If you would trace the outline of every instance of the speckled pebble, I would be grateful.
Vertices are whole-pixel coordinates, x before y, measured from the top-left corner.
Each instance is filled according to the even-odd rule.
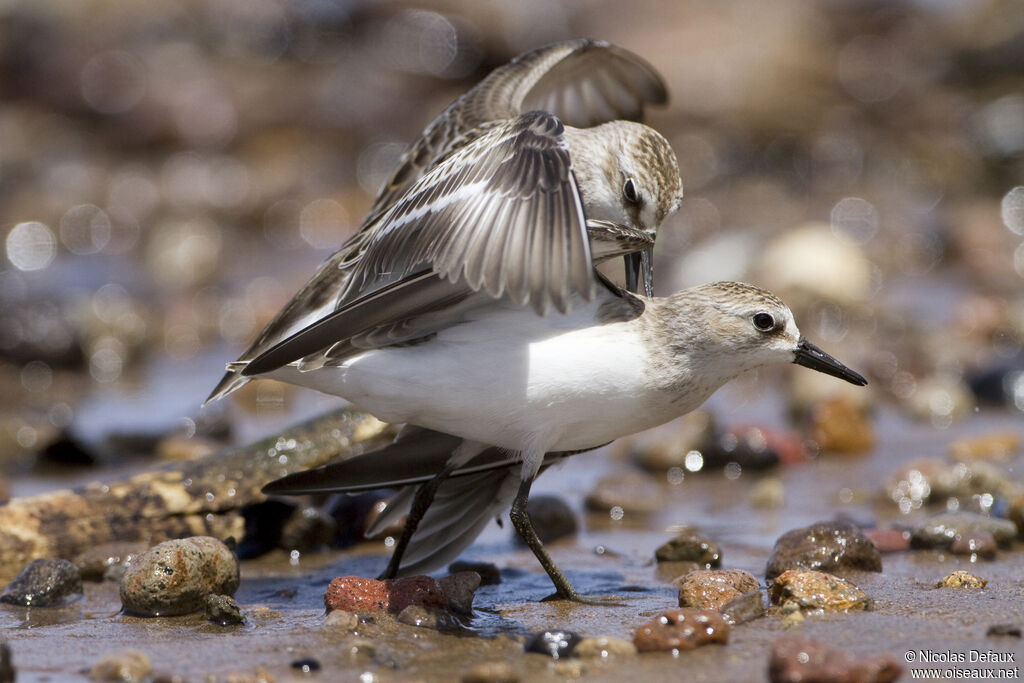
[[[969,512],[953,512],[936,515],[926,520],[912,531],[911,546],[918,548],[938,548],[949,549],[957,538],[983,532],[988,534],[1000,545],[1009,544],[1017,535],[1017,526],[1011,521]]]
[[[152,665],[147,655],[139,650],[130,649],[107,655],[94,664],[89,673],[89,679],[96,681],[115,681],[125,683],[140,682],[146,680],[152,670]]]
[[[639,652],[687,650],[711,643],[725,644],[728,640],[730,628],[724,617],[716,610],[681,608],[663,612],[652,620],[640,626],[635,633],[633,641]]]
[[[518,683],[520,679],[512,664],[506,661],[493,661],[491,662],[481,662],[474,665],[461,677],[461,683]]]
[[[239,565],[236,557],[224,543],[212,537],[193,537],[164,542],[152,548],[132,562],[121,581],[120,592],[123,607],[126,612],[140,616],[170,616],[190,613],[203,609],[206,597],[211,594],[232,595],[239,586]]]
[[[849,581],[824,572],[811,570],[788,570],[776,578],[768,591],[773,604],[780,605],[789,601],[795,601],[801,609],[820,609],[824,611],[842,611],[870,609],[872,600],[861,590]]]
[[[359,625],[359,619],[356,613],[340,609],[336,609],[328,613],[324,621],[324,625],[329,628],[353,632]]]
[[[758,590],[759,586],[757,579],[748,571],[737,569],[727,570],[696,570],[681,577],[675,582],[679,589],[678,599],[680,607],[719,609],[727,603],[747,593]]]
[[[834,571],[845,568],[879,572],[882,568],[881,558],[878,550],[856,526],[848,522],[820,522],[807,527],[792,530],[784,534],[776,542],[766,570],[766,578],[770,579],[789,569],[809,569],[825,571]]]
[[[0,602],[17,605],[37,607],[59,607],[82,597],[82,581],[79,569],[69,561],[61,559],[38,559],[29,563],[4,590],[0,597]]]
[[[830,647],[816,641],[798,637],[784,637],[773,643],[769,668],[769,680],[773,683],[887,683],[897,680],[903,672],[902,665],[889,655],[870,656]]]
[[[678,535],[655,550],[655,559],[659,562],[673,562],[686,561],[695,563],[702,568],[709,569],[720,567],[722,558],[721,550],[717,543],[691,531],[687,531]]]
[[[457,613],[469,615],[473,613],[473,602],[476,591],[481,584],[481,576],[473,571],[464,571],[445,576],[438,579],[438,584],[448,601],[448,608]]]
[[[964,570],[956,570],[937,583],[935,587],[942,588],[984,588],[988,583],[987,579],[978,576]]]
[[[617,656],[628,656],[637,654],[637,648],[632,642],[622,639],[604,636],[588,637],[582,639],[577,646],[575,652],[576,656],[583,658],[589,658],[594,657],[602,659]]]
[[[431,577],[423,576],[408,577],[392,580],[380,580],[354,576],[333,578],[325,593],[324,600],[328,612],[337,609],[358,613],[384,610],[398,612],[410,605],[418,605],[443,608],[447,608],[448,602],[438,582]]]
[[[536,633],[529,637],[524,645],[525,652],[544,654],[554,659],[558,659],[574,655],[575,649],[582,639],[580,635],[572,631],[558,630],[548,630]]]
[[[225,595],[211,594],[206,596],[205,603],[206,616],[208,620],[223,626],[235,625],[244,623],[245,617],[240,607],[232,597]]]

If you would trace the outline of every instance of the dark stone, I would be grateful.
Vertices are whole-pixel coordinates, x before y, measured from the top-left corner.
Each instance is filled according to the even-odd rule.
[[[295,504],[273,499],[245,507],[241,512],[244,522],[243,538],[236,548],[237,557],[243,560],[258,557],[280,547],[280,541],[285,523],[298,508]]]
[[[571,656],[582,638],[579,634],[569,631],[555,630],[553,631],[544,631],[533,635],[526,643],[524,647],[525,651],[548,655],[554,659],[558,659]]]
[[[740,430],[731,430],[718,436],[703,450],[703,471],[720,470],[733,463],[739,465],[743,470],[756,471],[766,470],[775,466],[780,462],[780,455],[760,428],[751,427]]]
[[[231,596],[211,594],[206,597],[205,607],[207,619],[222,626],[237,625],[245,622],[245,617],[239,606]]]
[[[719,610],[731,625],[743,624],[761,617],[766,613],[765,594],[759,589],[744,594],[732,600],[719,608]]]
[[[418,605],[409,605],[400,611],[396,618],[398,622],[416,627],[425,628],[450,633],[457,633],[466,630],[454,615],[447,611],[435,608]]]
[[[527,511],[539,538],[545,544],[553,542],[559,539],[575,535],[578,530],[578,523],[575,515],[567,503],[559,497],[547,495],[530,496],[527,507]],[[517,544],[521,546],[526,545],[516,533],[513,538]]]
[[[1010,637],[1021,638],[1022,634],[1021,626],[1017,624],[994,624],[989,627],[986,632],[986,636],[991,637]]]
[[[717,543],[711,540],[692,532],[684,532],[657,548],[655,552],[655,557],[658,562],[675,562],[686,561],[693,562],[705,569],[719,568],[721,564],[721,550]]]
[[[311,657],[306,657],[301,659],[295,660],[290,663],[290,667],[304,673],[308,673],[321,670],[321,666],[319,661]]]
[[[334,521],[335,534],[333,544],[337,547],[344,548],[352,546],[365,541],[364,535],[375,507],[379,502],[392,496],[394,492],[381,490],[367,492],[356,495],[341,495],[332,497],[325,513]]]
[[[312,506],[305,506],[292,513],[287,519],[282,527],[279,542],[280,547],[287,550],[297,550],[304,552],[319,550],[330,547],[336,537],[336,524],[334,519],[324,514],[319,508]]]
[[[980,533],[988,533],[998,545],[1008,544],[1017,537],[1017,527],[1012,521],[994,518],[972,512],[951,512],[936,515],[926,520],[912,531],[911,546],[917,548],[933,548],[950,549],[957,538]]]
[[[501,578],[500,571],[497,566],[492,563],[460,561],[452,562],[448,567],[449,574],[455,574],[469,571],[477,573],[480,577],[481,581],[481,585],[497,585],[501,583]]]
[[[4,641],[0,641],[0,683],[14,683],[16,674],[13,664],[9,645]]]
[[[790,569],[807,569],[831,572],[843,569],[853,569],[878,572],[882,571],[881,556],[876,546],[854,525],[848,522],[820,522],[804,528],[790,530],[777,540],[766,569],[766,578],[771,579]]]
[[[61,559],[36,559],[25,567],[0,595],[0,602],[18,605],[37,607],[55,607],[64,605],[82,597],[82,581],[79,569],[69,561]]]

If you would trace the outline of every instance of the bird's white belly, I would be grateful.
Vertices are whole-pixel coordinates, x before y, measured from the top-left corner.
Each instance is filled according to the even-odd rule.
[[[647,357],[627,322],[571,329],[551,331],[551,318],[544,322],[530,311],[522,315],[497,316],[487,325],[470,324],[442,332],[434,340],[415,346],[374,350],[351,359],[344,368],[334,369],[343,380],[328,391],[342,395],[383,420],[410,423],[515,450],[540,447],[546,450],[571,450],[596,446],[667,420],[680,411],[649,386]]]

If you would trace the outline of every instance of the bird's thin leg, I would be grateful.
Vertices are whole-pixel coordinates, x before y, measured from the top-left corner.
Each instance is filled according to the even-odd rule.
[[[438,489],[455,470],[467,463],[486,449],[487,445],[467,440],[463,440],[446,462],[444,468],[431,479],[419,487],[411,505],[403,530],[385,570],[378,579],[394,579],[398,574],[405,551],[432,502]]]
[[[522,480],[520,487],[511,507],[510,518],[514,527],[519,535],[534,554],[554,584],[556,592],[550,599],[563,599],[577,601],[583,601],[582,597],[558,568],[547,552],[533,527],[532,522],[527,511],[527,505],[533,478]]]

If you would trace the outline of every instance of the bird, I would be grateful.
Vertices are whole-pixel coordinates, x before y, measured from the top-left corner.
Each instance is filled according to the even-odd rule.
[[[775,295],[750,283],[718,282],[690,288],[668,297],[649,297],[624,290],[592,270],[594,295],[575,294],[564,312],[544,316],[510,297],[494,298],[479,294],[448,308],[442,316],[428,310],[405,322],[418,335],[399,344],[354,344],[329,325],[314,325],[294,335],[270,364],[254,359],[262,375],[344,397],[384,421],[414,426],[388,449],[283,478],[263,488],[269,494],[316,493],[435,481],[438,470],[448,470],[405,553],[408,564],[419,571],[445,563],[469,545],[490,518],[510,505],[511,522],[552,580],[557,598],[586,602],[552,561],[525,513],[531,486],[539,471],[557,459],[666,422],[698,407],[721,386],[741,373],[776,363],[793,362],[861,386],[868,380],[802,337],[789,308]],[[303,338],[308,335],[320,350],[308,355]],[[440,448],[417,447],[420,440],[439,442]],[[351,476],[354,465],[362,480]]]
[[[506,290],[543,313],[551,306],[564,307],[569,293],[589,287],[589,265],[620,256],[627,257],[627,286],[652,294],[651,257],[655,232],[683,196],[675,154],[661,134],[641,124],[646,105],[664,105],[668,98],[664,83],[652,66],[634,53],[602,41],[580,39],[556,42],[523,54],[495,70],[436,117],[402,155],[394,171],[381,187],[361,227],[288,302],[237,360],[247,363],[301,329],[372,290],[392,283],[420,264],[409,259],[431,256],[435,270],[461,286],[431,292],[448,300],[482,288],[496,294]],[[231,365],[204,403],[226,396],[250,380]],[[422,291],[416,293],[425,307],[431,305]],[[552,130],[530,134],[545,125]]]

